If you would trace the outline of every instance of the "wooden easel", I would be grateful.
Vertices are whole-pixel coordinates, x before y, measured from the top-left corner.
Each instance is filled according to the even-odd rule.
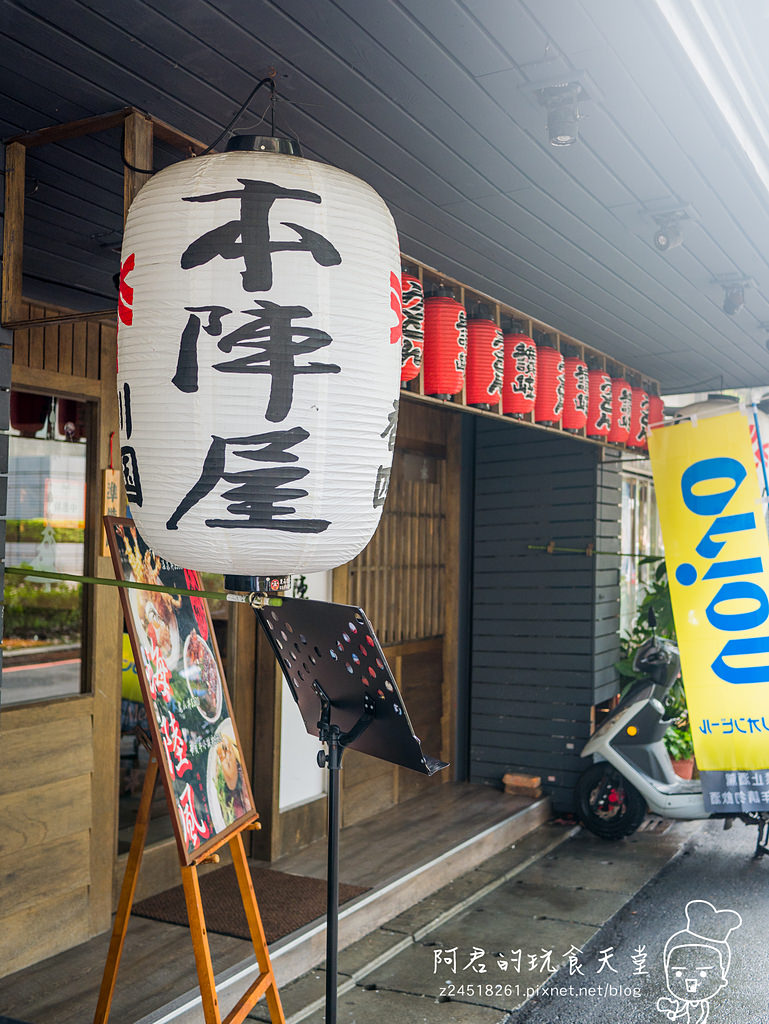
[[[255,1004],[265,996],[272,1024],[285,1024],[285,1019],[267,947],[265,935],[242,840],[242,831],[260,827],[259,822],[249,821],[238,831],[227,836],[220,845],[229,844],[253,946],[260,973],[228,1015],[222,1021],[215,985],[215,981],[198,880],[198,864],[219,858],[210,847],[198,862],[180,866],[205,1020],[206,1024],[241,1024]],[[107,1024],[110,1010],[148,829],[151,804],[158,771],[158,761],[155,751],[151,750],[118,906],[93,1024]]]

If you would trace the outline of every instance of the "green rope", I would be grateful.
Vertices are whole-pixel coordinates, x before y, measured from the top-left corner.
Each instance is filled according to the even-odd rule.
[[[545,551],[549,553],[572,553],[590,556],[595,556],[599,555],[617,557],[626,557],[635,559],[652,558],[658,558],[661,560],[663,556],[658,556],[648,555],[636,552],[631,554],[618,552],[610,552],[595,550],[588,546],[578,548],[574,547],[561,546],[553,544],[534,545],[530,544],[526,546],[530,550],[536,550]]]
[[[253,595],[240,594],[227,592],[214,592],[170,587],[159,585],[97,577],[84,576],[47,571],[28,567],[14,566],[7,566],[4,572],[34,579],[41,578],[91,584],[193,597],[198,597],[210,600],[225,600],[238,603],[252,603],[251,599]],[[276,606],[282,605],[282,598],[266,598],[266,603]]]

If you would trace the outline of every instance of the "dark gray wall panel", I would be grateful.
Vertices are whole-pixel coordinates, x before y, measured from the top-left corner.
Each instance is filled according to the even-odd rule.
[[[507,769],[540,775],[558,810],[571,810],[573,784],[584,765],[578,755],[589,735],[591,709],[616,676],[619,586],[617,550],[619,487],[614,456],[583,442],[531,432],[520,427],[483,420],[476,429],[475,545],[473,592],[470,764],[471,780],[498,786]],[[532,551],[528,545],[552,541],[561,546],[584,548],[591,544],[604,555]]]

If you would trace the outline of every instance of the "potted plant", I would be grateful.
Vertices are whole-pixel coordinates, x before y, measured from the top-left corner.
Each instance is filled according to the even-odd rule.
[[[641,564],[657,564],[651,582],[646,585],[646,592],[639,606],[633,629],[621,639],[622,659],[618,666],[624,690],[641,676],[633,670],[633,661],[637,650],[652,633],[652,628],[649,623],[649,611],[654,612],[656,634],[676,639],[665,560],[657,556],[650,556],[641,560]],[[682,777],[691,779],[694,769],[694,750],[683,683],[679,678],[671,689],[666,702],[667,717],[674,720],[663,739],[672,761],[674,770]]]
[[[681,777],[691,779],[694,768],[694,750],[686,700],[682,682],[679,678],[672,688],[666,703],[666,709],[668,716],[673,718],[673,723],[668,729],[663,739],[667,750],[670,755],[674,770]]]

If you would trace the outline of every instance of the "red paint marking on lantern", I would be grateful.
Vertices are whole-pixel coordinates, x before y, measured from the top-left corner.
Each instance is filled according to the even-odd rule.
[[[399,277],[396,273],[391,271],[390,276],[390,305],[397,318],[397,323],[390,328],[390,344],[402,345],[402,286]]]
[[[119,291],[118,314],[120,322],[128,326],[132,325],[133,315],[133,310],[134,290],[126,281],[127,275],[135,269],[135,254],[131,253],[121,265],[119,283]]]

